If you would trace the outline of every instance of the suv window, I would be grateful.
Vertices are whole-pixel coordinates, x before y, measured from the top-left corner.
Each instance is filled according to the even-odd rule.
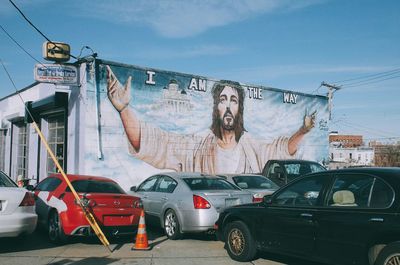
[[[242,188],[251,189],[278,189],[279,187],[269,179],[263,176],[234,176],[232,178],[236,185]]]
[[[313,176],[315,177],[306,178],[294,183],[281,192],[275,197],[273,199],[272,204],[275,205],[295,206],[302,207],[308,207],[315,206],[317,202],[318,198],[323,186],[323,180],[318,176]]]
[[[62,180],[58,178],[52,177],[48,177],[45,179],[36,186],[35,190],[44,191],[53,191],[61,184]]]
[[[324,171],[327,169],[319,164],[312,164],[314,163],[310,164],[310,168],[312,173],[323,171]]]
[[[279,178],[277,174],[279,173],[283,174],[281,173],[283,172],[279,164],[277,163],[273,163],[269,168],[266,176],[269,178]]]

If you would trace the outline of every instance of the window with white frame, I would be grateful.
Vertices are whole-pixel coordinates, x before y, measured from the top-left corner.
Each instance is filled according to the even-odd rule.
[[[56,157],[57,161],[63,169],[65,168],[64,163],[65,159],[64,157],[65,137],[64,139],[65,132],[64,117],[64,113],[61,114],[53,115],[46,118],[48,126],[48,134],[47,138],[48,144],[50,148]],[[58,171],[54,162],[51,157],[47,151],[47,174],[57,173]]]
[[[16,156],[15,171],[16,176],[20,175],[26,178],[29,176],[27,176],[28,164],[28,155],[29,143],[28,124],[27,124],[22,121],[17,122],[13,123],[15,132],[14,136],[15,138],[14,143],[16,152]]]

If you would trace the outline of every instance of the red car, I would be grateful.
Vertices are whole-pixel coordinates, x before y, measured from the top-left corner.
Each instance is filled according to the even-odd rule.
[[[136,233],[141,211],[143,207],[140,198],[126,194],[124,190],[113,180],[103,177],[76,175],[67,175],[74,188],[84,203],[92,213],[101,228],[106,235],[112,235],[131,234]],[[47,228],[50,241],[57,243],[65,241],[68,236],[76,236],[78,235],[89,236],[94,234],[81,208],[76,202],[74,197],[70,189],[61,174],[56,174],[50,176],[39,183],[33,190],[35,195],[36,205],[36,212],[38,215],[38,223]]]

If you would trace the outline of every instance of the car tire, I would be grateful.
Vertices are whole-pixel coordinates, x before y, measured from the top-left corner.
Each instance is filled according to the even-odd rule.
[[[166,234],[169,239],[174,240],[180,239],[182,235],[180,231],[180,226],[178,218],[174,210],[170,209],[165,213],[164,220],[164,230]]]
[[[251,234],[249,229],[245,223],[241,221],[235,221],[230,223],[226,226],[225,233],[225,247],[229,255],[233,260],[242,262],[246,262],[254,260],[256,256],[257,252],[254,240]]]
[[[57,211],[53,210],[50,214],[49,216],[48,225],[48,229],[47,229],[50,242],[57,244],[62,244],[66,242],[67,241],[67,237],[64,232],[62,226],[60,217]]]
[[[379,254],[374,264],[375,265],[391,265],[400,264],[400,242],[396,242],[388,245],[383,248]]]

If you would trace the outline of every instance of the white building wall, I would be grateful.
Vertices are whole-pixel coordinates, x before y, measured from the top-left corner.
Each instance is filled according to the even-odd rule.
[[[86,65],[82,65],[80,72],[80,85],[72,86],[58,85],[46,83],[39,83],[25,89],[19,93],[25,102],[31,101],[35,102],[55,94],[55,92],[63,92],[69,94],[68,105],[68,124],[66,153],[67,161],[67,173],[80,173],[84,166],[84,148],[85,120],[84,101],[86,77],[85,70]],[[16,162],[14,158],[15,153],[10,158],[11,139],[11,123],[17,119],[23,119],[25,115],[25,107],[18,94],[12,94],[0,99],[0,129],[7,129],[5,149],[5,173],[9,174],[12,179],[16,180],[15,170]],[[39,137],[32,124],[28,124],[29,137],[28,164],[27,177],[35,180],[30,183],[35,184],[37,179],[41,180],[46,177],[46,153],[44,145],[39,142]],[[39,144],[41,149],[40,156],[40,160],[38,163],[38,154]],[[40,164],[39,173],[38,179],[38,164]],[[42,127],[43,135],[47,135]],[[10,160],[11,158],[11,168],[10,165]]]
[[[354,166],[374,166],[374,149],[365,147],[355,148],[345,148],[330,146],[330,150],[329,148],[331,162],[341,163],[343,167]],[[335,166],[336,168],[336,163]]]
[[[68,122],[67,145],[67,172],[71,174],[79,174],[83,172],[84,164],[84,155],[85,151],[84,147],[85,123],[86,125],[85,113],[85,109],[87,105],[84,99],[86,92],[86,64],[83,64],[79,70],[79,86],[71,86],[68,88],[69,92],[68,113]]]
[[[12,179],[16,180],[17,176],[15,171],[16,163],[16,159],[15,148],[13,148],[13,153],[10,158],[11,140],[11,132],[12,122],[25,117],[25,106],[23,101],[35,101],[41,98],[47,97],[54,89],[54,85],[50,84],[38,84],[17,94],[11,95],[0,100],[0,107],[2,116],[0,117],[1,121],[1,128],[7,129],[5,152],[5,171]],[[37,174],[37,155],[38,147],[37,134],[32,125],[28,125],[29,141],[27,175],[28,178],[36,178]],[[11,168],[10,165],[10,159],[11,161]]]

